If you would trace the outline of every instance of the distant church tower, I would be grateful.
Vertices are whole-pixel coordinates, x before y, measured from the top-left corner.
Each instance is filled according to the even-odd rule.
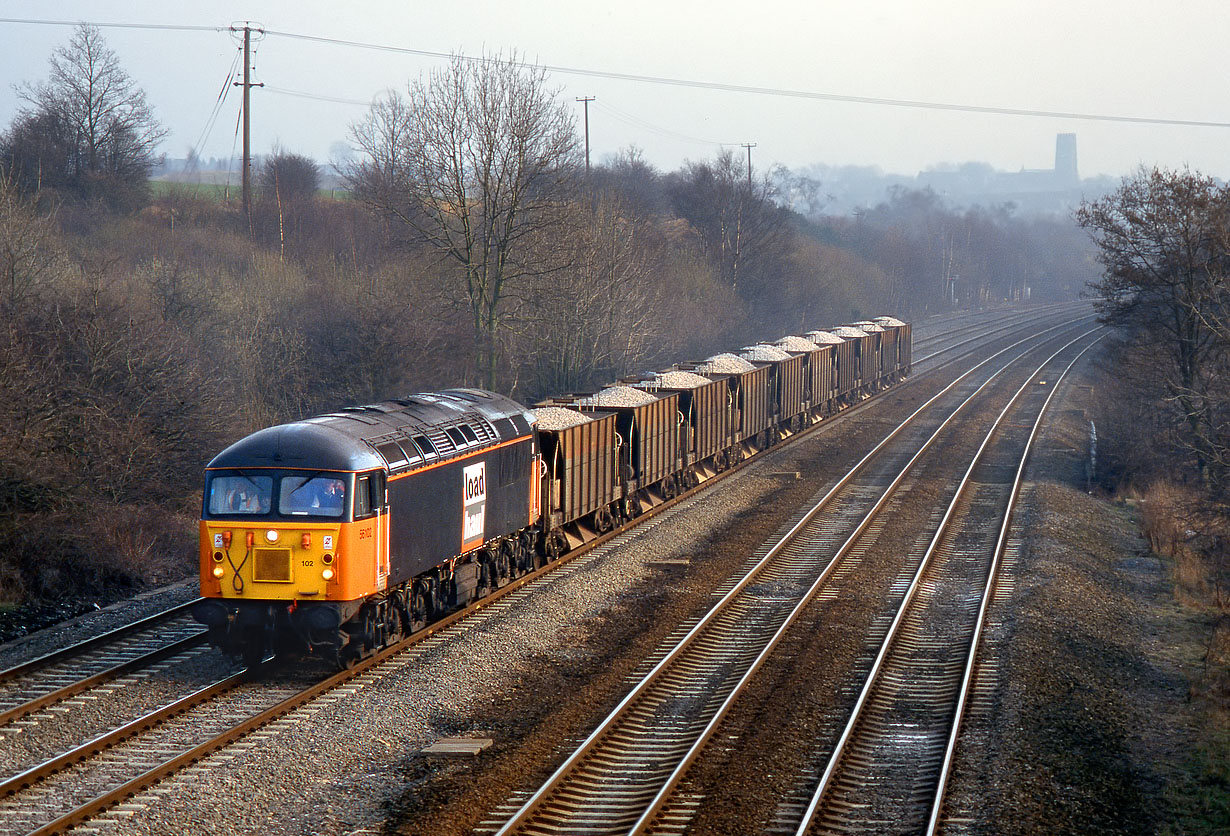
[[[1077,162],[1076,134],[1072,133],[1057,134],[1056,140],[1055,163],[1055,176],[1058,183],[1063,186],[1077,186],[1079,181]]]

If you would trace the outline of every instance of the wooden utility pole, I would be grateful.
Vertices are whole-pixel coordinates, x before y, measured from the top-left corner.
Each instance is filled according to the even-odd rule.
[[[746,143],[742,145],[747,151],[747,175],[749,194],[752,188],[752,174],[751,149],[757,146],[755,143]]]
[[[243,80],[234,82],[234,86],[241,86],[243,90],[242,111],[242,129],[243,133],[242,146],[242,205],[244,216],[251,223],[251,161],[250,138],[250,89],[254,86],[264,86],[263,83],[251,83],[250,78],[251,62],[250,51],[252,27],[246,22],[242,28],[243,36]],[[239,30],[235,27],[231,27],[232,33]],[[263,30],[258,28],[258,34],[263,34]]]
[[[584,103],[584,119],[585,141],[585,164],[587,179],[590,172],[590,148],[589,137],[588,114],[588,106],[589,102],[594,101],[596,97],[590,96],[576,98],[576,101]]]

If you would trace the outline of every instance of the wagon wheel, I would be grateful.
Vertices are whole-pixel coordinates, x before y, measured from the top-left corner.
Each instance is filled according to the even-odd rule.
[[[568,549],[568,542],[566,537],[561,530],[556,529],[549,533],[544,543],[544,551],[549,561],[554,561],[564,554]]]
[[[672,475],[664,478],[661,483],[661,489],[664,499],[672,499],[676,494],[676,482],[674,476]]]
[[[609,531],[613,528],[614,521],[609,511],[605,508],[600,508],[593,513],[593,522],[594,528],[600,535]]]

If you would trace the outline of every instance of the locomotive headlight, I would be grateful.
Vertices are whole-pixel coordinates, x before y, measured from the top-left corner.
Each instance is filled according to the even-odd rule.
[[[212,571],[213,577],[220,579],[224,576],[224,570],[222,566],[215,566]]]
[[[276,543],[279,538],[279,531],[272,529],[265,531],[265,536],[266,540],[270,543]]]
[[[322,576],[324,580],[328,581],[332,580],[334,576],[334,572],[332,568],[327,567],[322,570]]]

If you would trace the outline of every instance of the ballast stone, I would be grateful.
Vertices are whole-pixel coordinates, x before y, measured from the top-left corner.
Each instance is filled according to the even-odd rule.
[[[740,374],[755,370],[756,366],[752,363],[736,355],[729,353],[720,353],[709,358],[702,364],[698,365],[698,370],[707,374]]]
[[[536,416],[540,429],[551,430],[565,429],[574,426],[592,421],[590,417],[574,410],[562,407],[541,407],[529,410]]]
[[[698,374],[686,371],[675,370],[659,373],[655,377],[655,381],[659,386],[671,388],[684,389],[698,388],[710,384],[711,380]]]
[[[773,362],[791,359],[791,355],[787,352],[775,346],[763,344],[753,346],[748,346],[741,350],[741,355],[744,359],[759,362]]]
[[[815,342],[800,336],[786,336],[779,340],[776,345],[783,350],[793,352],[808,352],[815,351],[817,346]]]
[[[656,401],[657,397],[642,390],[630,386],[618,385],[609,387],[586,399],[583,403],[601,406],[621,406],[626,407],[643,405]]]

